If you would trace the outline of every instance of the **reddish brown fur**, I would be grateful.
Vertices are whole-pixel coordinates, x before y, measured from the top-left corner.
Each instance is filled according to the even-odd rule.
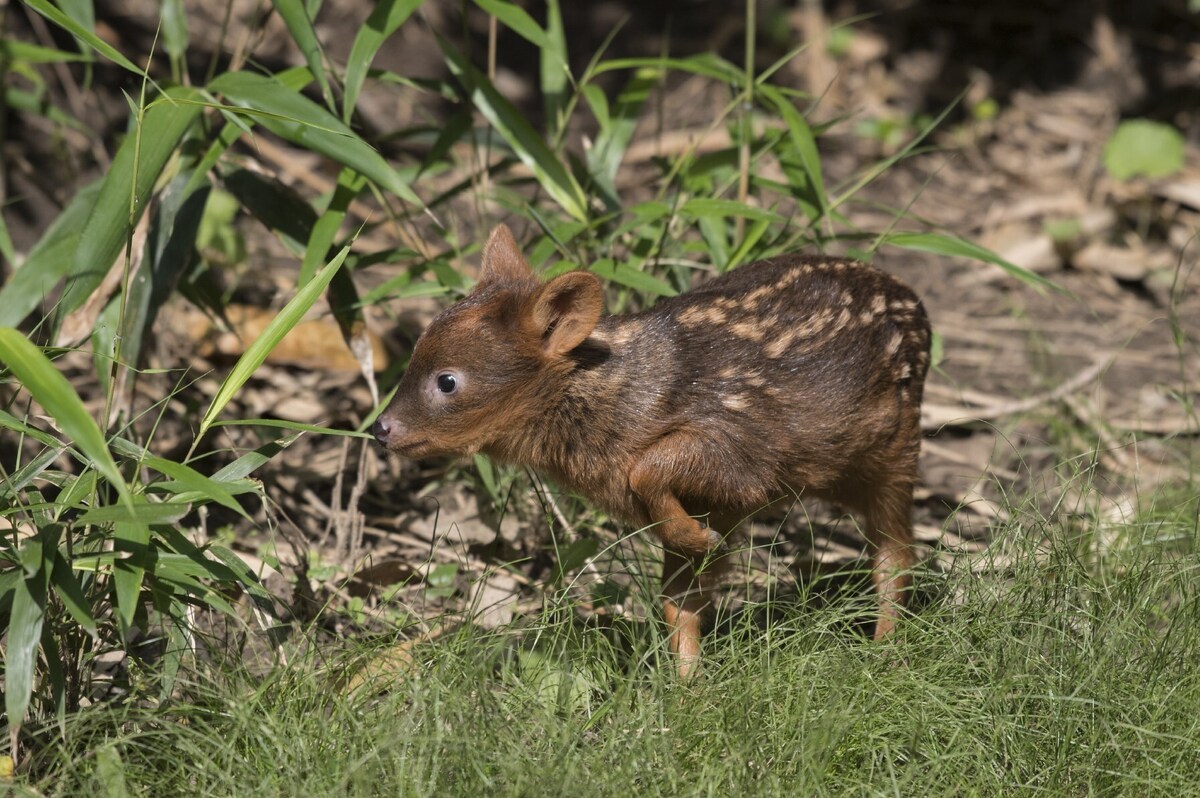
[[[500,226],[487,242],[480,282],[471,294],[436,318],[416,345],[411,364],[374,432],[389,448],[407,456],[485,453],[499,460],[535,468],[619,518],[652,529],[664,545],[664,605],[682,674],[691,671],[699,654],[700,619],[719,568],[723,535],[744,516],[776,500],[797,495],[833,500],[859,512],[873,552],[873,576],[881,601],[876,637],[890,632],[907,593],[913,560],[910,513],[920,439],[919,414],[930,340],[928,320],[916,296],[895,278],[859,262],[815,256],[790,256],[749,264],[635,315],[602,316],[602,288],[590,273],[574,271],[543,284],[535,278],[507,228]],[[446,395],[438,384],[449,373],[455,390]]]

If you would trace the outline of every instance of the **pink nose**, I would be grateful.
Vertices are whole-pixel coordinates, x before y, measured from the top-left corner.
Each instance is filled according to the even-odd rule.
[[[381,416],[377,419],[372,428],[372,433],[377,441],[381,444],[386,446],[389,440],[390,434],[395,427],[395,422]]]

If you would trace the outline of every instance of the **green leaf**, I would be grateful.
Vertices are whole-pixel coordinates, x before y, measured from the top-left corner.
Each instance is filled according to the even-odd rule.
[[[603,278],[637,290],[657,296],[673,296],[677,293],[670,285],[651,274],[639,271],[626,263],[614,261],[608,257],[597,261],[589,266],[588,270]]]
[[[243,455],[220,469],[213,475],[213,479],[220,482],[235,482],[245,478],[288,447],[300,437],[299,433],[263,445],[254,450]]]
[[[606,100],[597,87],[588,86],[596,92],[586,92],[585,96],[600,122],[600,131],[593,146],[587,153],[588,169],[598,184],[615,198],[616,194],[613,182],[636,128],[643,107],[651,92],[661,78],[662,72],[656,69],[642,68],[636,70],[619,94],[613,107],[609,110]]]
[[[13,499],[56,460],[65,447],[59,446],[47,448],[19,469],[7,475],[5,479],[0,483],[0,499]],[[2,504],[7,505],[8,501]]]
[[[332,92],[324,69],[323,54],[308,9],[302,0],[272,0],[276,10],[280,15],[303,55],[320,88],[326,104],[331,110],[334,108]]]
[[[598,75],[606,72],[619,70],[649,68],[659,70],[677,70],[716,79],[739,86],[744,76],[742,69],[712,53],[682,58],[657,57],[651,58],[640,57],[636,58],[615,59],[603,62],[593,71],[593,75]]]
[[[65,607],[78,624],[93,636],[97,636],[97,628],[81,586],[69,564],[59,552],[55,554],[50,582]]]
[[[452,45],[439,35],[438,40],[450,69],[462,86],[467,97],[511,147],[518,158],[532,170],[542,188],[569,214],[577,220],[587,221],[587,201],[582,190],[571,173],[550,149],[520,112],[500,94],[492,84]]]
[[[55,552],[62,529],[61,525],[53,524],[42,528],[35,537],[26,541],[21,551],[21,562],[25,576],[16,581],[8,625],[5,652],[5,704],[10,729],[19,728],[23,721],[32,694],[37,655],[45,614],[47,588],[52,568],[51,559]]]
[[[250,518],[225,485],[204,475],[187,465],[154,455],[137,445],[121,438],[113,438],[113,449],[119,454],[171,478],[182,488],[193,492],[206,501],[213,501],[235,512],[245,518]]]
[[[776,223],[782,223],[783,219],[775,213],[752,207],[736,201],[711,198],[694,198],[687,201],[680,209],[680,214],[690,216],[697,219],[704,218],[724,219],[731,216]]]
[[[348,59],[344,84],[343,121],[349,123],[363,84],[375,55],[381,46],[411,15],[420,4],[422,0],[381,0],[375,6],[365,24],[358,30]]]
[[[56,448],[61,446],[61,442],[54,436],[32,427],[4,410],[0,410],[0,426],[33,438],[46,446]]]
[[[243,108],[242,112],[284,139],[324,155],[363,174],[382,188],[416,205],[422,204],[408,185],[383,157],[334,116],[290,87],[283,80],[243,71],[222,74],[209,85],[209,90],[224,96],[228,102]]]
[[[552,49],[553,45],[546,33],[524,9],[509,0],[474,0],[475,4],[485,11],[489,15],[494,16],[505,26],[536,46],[540,50]]]
[[[144,496],[135,497],[134,506],[116,505],[93,508],[81,514],[76,521],[81,524],[106,524],[111,523],[131,525],[139,525],[168,524],[176,522],[190,512],[192,506],[179,502],[167,502],[149,503]]]
[[[66,289],[57,309],[60,320],[81,305],[101,282],[119,256],[159,177],[183,135],[196,119],[201,109],[200,92],[186,87],[171,87],[164,96],[147,105],[139,124],[124,140],[112,162],[79,240]]]
[[[791,143],[800,159],[801,164],[811,187],[811,193],[808,199],[820,209],[822,217],[827,211],[827,203],[821,164],[815,137],[807,121],[796,109],[790,98],[773,86],[763,85],[758,88],[758,94],[773,104],[787,124]]]
[[[85,498],[90,496],[95,492],[97,479],[96,471],[87,471],[77,477],[73,477],[62,486],[62,491],[55,501],[55,511],[53,515],[54,520],[59,520],[63,514],[70,510],[81,506]]]
[[[547,127],[547,136],[553,140],[557,139],[565,123],[564,112],[568,99],[569,68],[567,60],[567,48],[561,13],[557,0],[550,0],[546,3],[547,15],[547,28],[544,33],[546,44],[539,48],[540,58],[541,87],[544,101],[544,110]]]
[[[338,177],[337,186],[326,209],[313,224],[306,244],[299,278],[297,283],[300,287],[307,283],[319,266],[328,260],[330,249],[345,217],[349,206],[362,190],[365,182],[357,173],[350,169],[343,169]]]
[[[581,538],[572,542],[558,551],[558,558],[559,580],[565,579],[567,574],[583,566],[589,558],[593,557],[599,549],[599,543],[593,538]]]
[[[65,208],[50,225],[28,255],[24,263],[0,290],[0,326],[16,326],[46,298],[50,296],[57,284],[72,267],[74,255],[78,248],[81,230],[92,211],[103,182],[98,180],[79,190]]]
[[[294,190],[280,182],[276,178],[243,169],[236,169],[226,174],[223,181],[226,189],[237,199],[241,206],[277,235],[290,252],[298,256],[305,251],[305,243],[311,236],[318,217],[312,206]]]
[[[885,236],[880,244],[890,244],[908,249],[955,257],[964,257],[999,266],[1011,275],[1040,291],[1047,289],[1063,291],[1058,285],[1038,274],[1011,263],[985,248],[957,237],[936,233],[921,233],[897,232]]]
[[[182,0],[162,0],[161,13],[162,34],[165,48],[172,59],[180,61],[186,54],[188,43],[188,32],[186,11]]]
[[[233,419],[217,421],[213,426],[258,426],[287,429],[303,432],[310,432],[327,435],[374,439],[369,433],[327,427],[280,419],[258,419]]]
[[[145,565],[148,561],[150,532],[148,526],[138,521],[117,521],[113,528],[114,551],[132,554],[128,559],[116,560],[113,564],[113,575],[116,608],[123,631],[132,625],[138,606],[138,600],[145,571]],[[143,508],[165,506],[142,504]]]
[[[1170,125],[1143,119],[1123,121],[1106,144],[1103,157],[1105,167],[1117,180],[1127,180],[1139,174],[1149,178],[1159,178],[1180,172],[1184,163],[1184,139],[1181,133]]]
[[[0,40],[0,52],[4,53],[11,62],[21,61],[26,63],[33,64],[88,61],[87,57],[79,54],[8,39]]]
[[[349,251],[348,245],[285,305],[258,338],[247,348],[221,386],[201,421],[195,440],[200,440],[216,420],[222,410],[262,363],[270,352],[301,319],[325,289],[345,259]]]
[[[93,467],[115,487],[128,507],[132,507],[132,499],[127,486],[109,451],[104,437],[70,384],[37,347],[32,344],[17,330],[10,328],[0,328],[0,357],[34,399],[41,405],[73,443],[88,459]]]
[[[46,0],[24,0],[26,5],[72,34],[102,55],[119,65],[143,78],[148,78],[144,71],[130,61],[118,51],[98,37],[92,30],[69,16]]]

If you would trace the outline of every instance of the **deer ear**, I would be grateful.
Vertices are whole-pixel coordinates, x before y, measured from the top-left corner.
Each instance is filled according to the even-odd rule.
[[[502,224],[493,230],[484,248],[479,285],[495,282],[527,282],[535,279],[532,270],[523,256],[509,228]]]
[[[559,276],[542,286],[535,297],[529,319],[533,334],[540,339],[542,351],[551,356],[565,355],[584,341],[592,332],[600,317],[603,307],[603,293],[599,280],[591,273],[576,271]]]

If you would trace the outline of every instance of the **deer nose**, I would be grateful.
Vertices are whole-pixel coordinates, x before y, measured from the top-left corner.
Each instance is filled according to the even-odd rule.
[[[372,433],[377,441],[381,444],[386,446],[388,442],[390,434],[395,426],[395,422],[387,419],[381,416],[375,422],[372,427]]]

